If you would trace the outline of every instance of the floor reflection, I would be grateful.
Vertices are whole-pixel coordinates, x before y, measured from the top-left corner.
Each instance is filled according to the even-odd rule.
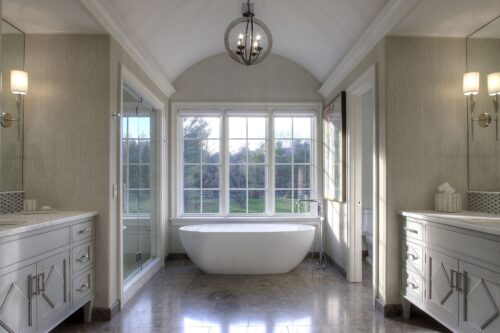
[[[256,276],[226,276],[208,275],[200,271],[190,262],[186,260],[170,261],[162,271],[158,272],[136,296],[126,304],[122,311],[109,322],[86,324],[64,324],[56,328],[55,332],[136,332],[140,333],[155,332],[178,333],[312,333],[337,332],[447,332],[442,326],[426,318],[416,318],[409,321],[385,318],[373,309],[371,281],[367,273],[367,281],[362,283],[347,283],[331,266],[324,271],[317,270],[315,261],[307,259],[296,269],[288,274]]]

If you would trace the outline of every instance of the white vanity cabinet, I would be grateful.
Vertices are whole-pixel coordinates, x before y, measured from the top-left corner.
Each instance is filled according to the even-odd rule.
[[[12,228],[7,235],[2,236],[2,230],[0,230],[0,332],[16,333],[21,332],[47,332],[66,318],[73,312],[84,305],[89,313],[94,294],[94,225],[94,216],[81,219],[64,218],[61,223],[47,223],[47,227],[36,225],[20,228],[21,232],[14,234]],[[83,274],[88,277],[85,286],[76,285]],[[85,230],[83,234],[78,234],[78,230]]]
[[[403,301],[403,310],[405,317],[409,316],[410,304],[414,304],[455,332],[500,332],[500,221],[481,225],[461,219],[459,223],[454,223],[453,216],[442,216],[442,214],[403,212],[401,232],[401,293]],[[418,262],[422,258],[422,263]]]

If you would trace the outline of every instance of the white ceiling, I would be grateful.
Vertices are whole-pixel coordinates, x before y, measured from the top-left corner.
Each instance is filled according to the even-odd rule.
[[[103,2],[109,5],[140,51],[158,65],[159,70],[172,82],[185,70],[202,59],[224,51],[223,35],[228,23],[241,16],[241,0],[86,0]],[[286,57],[303,66],[322,82],[329,76],[351,48],[388,2],[388,0],[254,0],[256,16],[268,25],[273,35],[274,42],[273,53]],[[487,22],[500,14],[500,0],[420,0],[407,17],[392,31],[391,35],[465,37]],[[3,0],[3,17],[27,33],[105,33],[106,31],[78,0]]]
[[[320,82],[326,78],[384,6],[388,0],[254,0],[256,17],[268,25],[273,36],[273,53],[286,57],[300,64],[313,74]],[[193,64],[210,56],[224,51],[223,37],[226,28],[231,21],[241,16],[241,0],[150,0],[146,1],[128,0],[108,0],[112,6],[134,34],[165,72],[166,76],[172,81]]]
[[[3,0],[2,9],[2,16],[8,21],[13,24],[25,33],[68,33],[86,34],[107,33],[102,27],[78,0]]]
[[[483,27],[472,35],[471,34],[470,38],[496,38],[496,39],[500,38],[500,17],[498,17],[487,25]]]
[[[392,31],[391,35],[410,36],[458,37],[466,37],[491,20],[500,15],[500,0],[420,0],[416,6],[400,24]]]

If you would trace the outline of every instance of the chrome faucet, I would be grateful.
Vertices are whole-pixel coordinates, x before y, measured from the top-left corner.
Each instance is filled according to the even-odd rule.
[[[318,208],[319,226],[319,264],[319,269],[323,270],[326,268],[326,264],[327,260],[324,250],[323,243],[323,224],[324,218],[322,214],[322,202],[318,200],[312,199],[298,199],[295,204],[297,208],[301,202],[305,202],[316,203]],[[316,248],[315,244],[312,249]]]
[[[317,213],[319,218],[323,217],[322,214],[322,202],[318,200],[312,199],[298,199],[295,204],[296,206],[297,207],[298,207],[300,203],[305,202],[317,203],[318,210]]]

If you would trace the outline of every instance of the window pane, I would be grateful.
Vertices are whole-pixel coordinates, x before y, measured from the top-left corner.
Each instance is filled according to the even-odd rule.
[[[248,162],[251,163],[264,163],[265,161],[265,140],[248,140]]]
[[[202,191],[203,199],[202,213],[219,213],[219,202],[220,192],[218,191]]]
[[[209,165],[205,165],[203,166],[202,167],[202,174],[203,172],[202,179],[202,187],[205,188],[218,188],[219,186],[219,166]]]
[[[238,190],[234,191],[230,191],[230,213],[246,213],[246,191],[242,190]]]
[[[201,153],[201,141],[197,140],[185,140],[184,143],[184,163],[200,163]]]
[[[183,117],[183,132],[184,138],[198,138],[202,139],[213,138],[218,138],[220,135],[220,117]]]
[[[248,168],[248,188],[265,188],[265,178],[266,174],[264,165],[249,165]]]
[[[248,191],[248,213],[264,213],[265,211],[265,191],[258,191],[250,190],[252,191]]]
[[[312,138],[311,135],[311,130],[312,118],[308,118],[304,117],[305,118],[294,118],[293,121],[293,137],[296,138],[304,138],[308,139]]]
[[[204,117],[203,119],[206,124],[205,129],[207,133],[207,135],[202,137],[205,138],[215,139],[220,137],[220,118],[218,117]]]
[[[135,189],[139,188],[139,166],[137,165],[129,165],[128,185],[128,188],[135,188]]]
[[[149,188],[151,187],[150,176],[150,166],[148,165],[140,165],[139,168],[139,175],[140,179],[139,186],[141,188]]]
[[[207,163],[219,163],[220,157],[220,152],[219,141],[218,139],[216,140],[207,140],[203,142],[202,149],[202,162]]]
[[[277,117],[275,118],[274,119],[274,134],[275,138],[292,138],[292,119],[290,118]]]
[[[275,209],[276,213],[292,213],[293,211],[293,204],[292,191],[290,190],[277,190],[279,191],[275,191]]]
[[[139,209],[138,209],[140,213],[150,213],[151,211],[151,192],[148,190],[142,190],[140,191],[139,202]]]
[[[149,163],[150,161],[150,154],[151,156],[150,147],[150,141],[148,140],[140,140],[139,143],[139,148],[140,162],[143,163]]]
[[[129,148],[128,146],[129,158],[129,163],[138,163],[139,161],[139,152],[138,141],[136,140],[129,140],[128,142]]]
[[[310,163],[311,159],[311,141],[309,140],[294,140],[294,162],[299,163]]]
[[[292,147],[291,149],[292,141],[290,140],[276,140],[275,145],[275,162],[278,163],[291,163],[292,161]]]
[[[184,212],[187,213],[200,213],[200,191],[194,190],[185,190],[184,193]]]
[[[259,139],[265,139],[266,137],[266,118],[256,117],[249,117],[248,120],[248,138]]]
[[[139,191],[135,190],[131,190],[129,191],[128,192],[128,213],[138,213],[139,193]]]
[[[128,163],[128,148],[129,150],[128,144],[128,140],[124,139],[123,141],[122,139],[122,159],[124,163]]]
[[[123,117],[122,128],[122,138],[127,138],[128,136],[128,117]]]
[[[139,138],[148,139],[150,138],[150,118],[148,117],[139,117],[138,124],[138,128]]]
[[[128,119],[128,137],[131,138],[139,138],[139,134],[138,129],[139,127],[138,122],[138,118],[136,117],[127,117]]]
[[[184,188],[200,188],[200,166],[198,165],[185,165],[184,168]]]
[[[295,190],[294,193],[294,201],[297,202],[297,200],[302,199],[310,199],[310,191],[308,190]],[[310,203],[308,202],[302,202],[297,206],[295,208],[295,212],[300,213],[309,213],[310,211]]]
[[[236,138],[246,138],[247,136],[247,127],[246,129],[247,123],[247,118],[245,117],[230,117],[228,118],[229,138],[233,139]]]
[[[242,165],[232,165],[230,166],[229,175],[229,187],[232,188],[246,188],[246,166]]]
[[[295,165],[294,168],[294,187],[297,188],[309,188],[310,186],[310,166],[306,165]]]
[[[246,163],[247,161],[246,153],[247,151],[246,144],[246,140],[229,140],[229,161],[232,163]]]
[[[291,188],[292,186],[292,166],[290,165],[276,165],[275,170],[275,188]]]

